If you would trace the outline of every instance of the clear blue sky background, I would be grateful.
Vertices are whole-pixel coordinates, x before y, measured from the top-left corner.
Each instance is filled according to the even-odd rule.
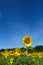
[[[0,48],[10,48],[19,47],[23,47],[22,43],[22,39],[25,35],[29,35],[32,36],[33,40],[33,45],[31,46],[42,45],[43,45],[43,0],[0,0]]]

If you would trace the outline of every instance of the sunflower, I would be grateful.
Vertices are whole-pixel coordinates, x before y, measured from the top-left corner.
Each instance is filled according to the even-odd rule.
[[[20,48],[16,48],[15,51],[15,55],[20,55],[21,53],[21,52]]]
[[[24,37],[22,42],[24,46],[28,46],[27,47],[32,45],[32,38],[30,36],[26,36]]]
[[[38,57],[41,58],[42,58],[42,53],[38,53]]]
[[[13,58],[10,58],[10,63],[12,64],[14,60]]]
[[[9,50],[9,55],[14,55],[15,52],[11,50],[10,52]]]

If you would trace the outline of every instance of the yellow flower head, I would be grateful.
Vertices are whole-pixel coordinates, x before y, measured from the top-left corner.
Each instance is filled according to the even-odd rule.
[[[15,51],[16,52],[20,53],[21,52],[20,48],[16,48]]]
[[[9,55],[8,51],[6,50],[5,52],[1,52],[2,55],[5,56],[6,59]]]
[[[9,55],[14,55],[14,51],[10,50],[12,51],[9,51]]]
[[[31,46],[32,42],[32,38],[30,36],[26,36],[23,38],[23,42],[22,43],[26,46]]]
[[[13,58],[10,58],[10,63],[12,64],[14,60]]]
[[[41,58],[42,58],[42,54],[40,53],[38,53],[38,57]]]
[[[16,48],[15,50],[15,54],[18,55],[22,54],[21,53],[21,52],[20,48]]]

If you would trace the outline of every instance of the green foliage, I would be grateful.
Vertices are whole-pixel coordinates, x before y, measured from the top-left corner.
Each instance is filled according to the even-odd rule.
[[[35,52],[36,51],[40,51],[38,52],[43,51],[43,46],[38,46],[34,47]]]

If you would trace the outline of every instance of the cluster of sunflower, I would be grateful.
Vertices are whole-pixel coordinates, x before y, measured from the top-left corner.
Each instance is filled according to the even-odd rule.
[[[10,57],[9,62],[12,64],[14,60],[14,58],[12,58],[12,56],[15,57],[25,56],[33,58],[32,59],[32,61],[38,60],[36,58],[42,59],[43,57],[43,52],[39,52],[35,53],[37,52],[29,53],[27,51],[21,52],[20,48],[16,48],[15,51],[8,51],[6,50],[5,52],[1,52],[0,54],[5,58],[6,58],[6,59]]]
[[[22,52],[20,48],[15,48],[15,50],[11,50],[9,51],[5,50],[4,52],[0,52],[0,59],[1,61],[1,57],[2,55],[3,63],[4,64],[0,64],[1,65],[32,65],[30,64],[39,65],[43,65],[43,52],[37,52],[29,53],[28,51],[28,47],[32,45],[32,38],[30,36],[26,36],[24,37],[22,42],[25,47],[26,45],[26,50]]]

